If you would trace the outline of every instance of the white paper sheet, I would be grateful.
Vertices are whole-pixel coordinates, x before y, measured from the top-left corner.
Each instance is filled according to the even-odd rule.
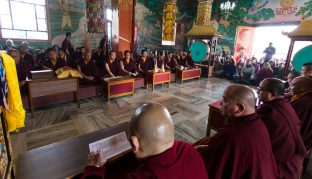
[[[90,153],[92,153],[100,151],[102,152],[104,157],[107,159],[111,158],[115,156],[132,148],[128,140],[125,132],[122,132],[117,134],[101,140],[94,142],[89,144]]]

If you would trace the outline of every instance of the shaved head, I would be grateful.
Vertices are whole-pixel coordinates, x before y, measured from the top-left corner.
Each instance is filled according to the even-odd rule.
[[[302,76],[298,77],[292,80],[291,83],[292,84],[291,93],[294,95],[298,95],[303,93],[308,92],[312,90],[312,77],[311,77]]]
[[[229,117],[237,117],[249,115],[254,113],[255,112],[256,100],[255,95],[251,88],[248,87],[243,85],[230,85],[230,86],[226,88],[223,95],[222,109],[222,115]]]
[[[303,64],[301,73],[302,73],[303,76],[312,76],[312,63],[305,63],[307,64]]]
[[[285,84],[282,80],[275,78],[268,78],[261,81],[260,86],[266,90],[273,93],[276,96],[283,96],[284,94],[285,88]]]
[[[141,150],[142,150],[149,155],[154,155],[167,149],[173,146],[174,140],[174,128],[171,116],[169,112],[166,107],[160,104],[156,103],[150,103],[142,105],[136,109],[130,122],[130,135],[137,137],[140,143]]]
[[[227,93],[227,97],[231,100],[242,103],[245,103],[253,107],[257,106],[256,105],[256,100],[255,95],[251,88],[248,87],[244,85],[232,85],[227,88],[226,89],[224,93]]]

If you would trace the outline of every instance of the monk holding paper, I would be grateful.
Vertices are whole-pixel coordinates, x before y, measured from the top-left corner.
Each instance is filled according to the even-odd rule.
[[[130,137],[132,144],[134,153],[136,157],[140,162],[140,164],[136,170],[127,174],[127,178],[147,178],[170,179],[206,179],[208,178],[203,161],[198,152],[189,144],[183,142],[175,141],[174,136],[174,126],[169,112],[163,105],[154,103],[145,104],[136,109],[130,122]],[[82,178],[104,178],[105,174],[105,166],[106,159],[102,158],[102,154],[98,153],[89,155],[88,164]]]

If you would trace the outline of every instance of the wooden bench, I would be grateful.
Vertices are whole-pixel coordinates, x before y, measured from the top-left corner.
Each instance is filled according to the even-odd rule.
[[[220,102],[221,104],[222,100],[218,100],[208,105],[209,107],[209,111],[208,120],[206,136],[210,136],[211,129],[216,131],[221,128],[228,124],[228,119],[225,117],[221,115],[221,107]]]
[[[181,70],[176,70],[176,82],[180,81],[182,84],[184,80],[194,79],[196,78],[200,79],[201,75],[201,69],[199,68],[193,68],[195,69]]]
[[[169,71],[162,72],[158,72],[148,71],[146,77],[146,89],[148,89],[148,85],[152,84],[152,91],[154,91],[155,87],[155,85],[160,84],[168,83],[168,89],[170,85],[171,76],[171,72]]]
[[[79,97],[79,82],[78,78],[67,78],[63,79],[51,78],[49,79],[43,79],[29,80],[27,81],[28,85],[28,90],[29,90],[28,94],[30,107],[31,111],[31,117],[34,118],[35,116],[34,110],[35,108],[33,104],[33,98],[35,98],[45,96],[49,96],[63,93],[67,93],[71,92],[74,93],[75,98],[77,105],[78,108],[80,108]]]
[[[103,84],[104,96],[109,100],[112,98],[119,97],[127,95],[134,95],[134,78],[128,77],[119,77],[117,78],[103,79]]]
[[[20,155],[18,159],[16,175],[18,179],[31,179],[40,178],[45,179],[66,178],[78,175],[78,174],[82,173],[86,165],[87,157],[89,153],[89,144],[96,141],[119,133],[125,131],[128,135],[128,129],[129,123],[124,123],[116,126],[91,133],[84,135],[68,140],[52,144],[31,150],[25,153]],[[108,178],[119,178],[114,176],[119,175],[121,166],[128,161],[128,167],[124,166],[124,170],[126,170],[137,166],[136,161],[134,157],[130,155],[126,157],[126,162],[120,162],[112,161],[107,163],[106,175],[111,177],[105,177]]]

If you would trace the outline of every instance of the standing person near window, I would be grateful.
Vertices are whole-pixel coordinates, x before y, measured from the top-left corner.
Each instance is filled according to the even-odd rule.
[[[276,53],[276,49],[273,47],[273,43],[271,41],[269,44],[269,47],[268,47],[262,52],[265,53],[264,62],[269,62],[272,58],[275,53]]]

